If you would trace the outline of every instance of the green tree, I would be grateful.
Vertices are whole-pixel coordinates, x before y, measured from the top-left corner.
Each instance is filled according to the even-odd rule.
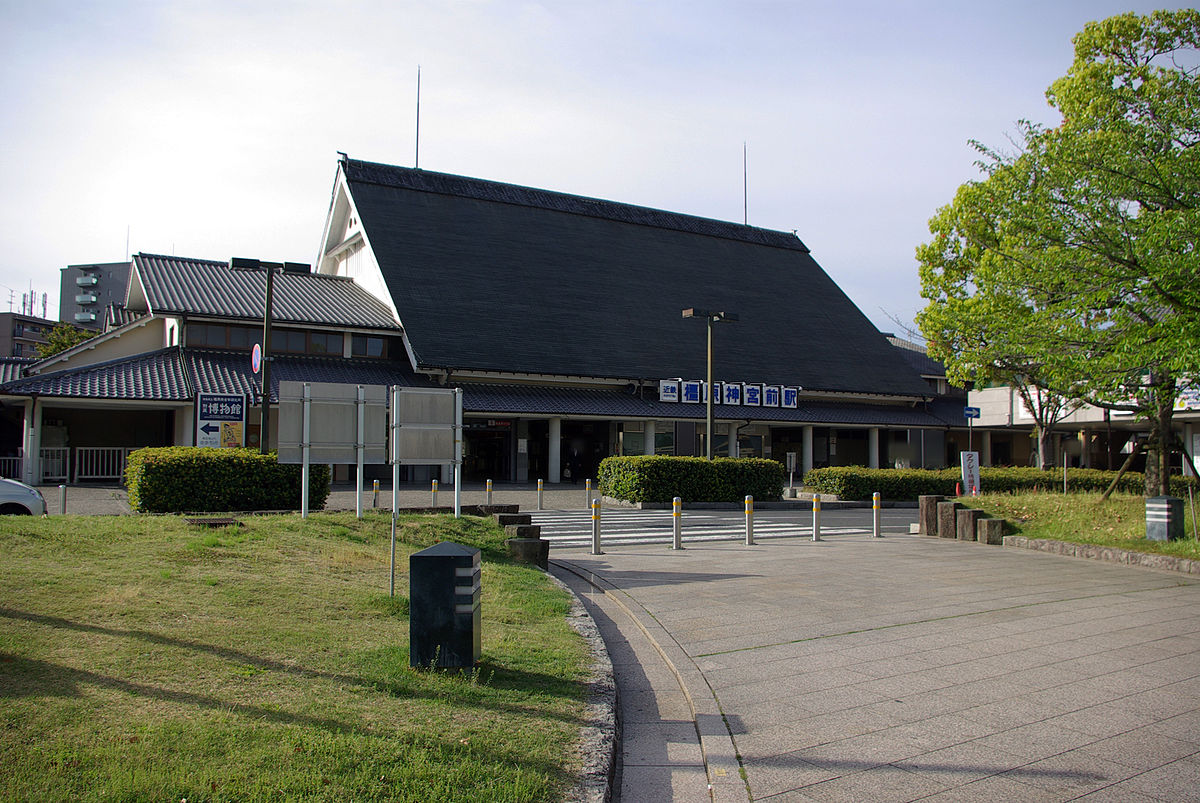
[[[1036,387],[1106,408],[1133,412],[1150,422],[1146,493],[1165,493],[1173,437],[1171,419],[1179,382],[1200,375],[1200,250],[1200,86],[1197,81],[1200,46],[1200,12],[1188,9],[1141,16],[1126,14],[1089,24],[1075,38],[1075,59],[1068,73],[1053,83],[1046,97],[1064,119],[1052,128],[1021,122],[1012,153],[976,145],[985,178],[961,187],[952,203],[938,212],[929,225],[935,239],[918,249],[923,295],[929,303],[917,319],[932,349],[957,379],[1002,379],[1018,370]]]
[[[58,323],[48,335],[46,343],[37,345],[38,356],[43,359],[68,349],[95,336],[95,333],[84,330],[78,329],[65,323]]]

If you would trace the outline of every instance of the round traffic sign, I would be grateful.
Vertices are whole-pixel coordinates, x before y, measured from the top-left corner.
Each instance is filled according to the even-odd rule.
[[[260,370],[262,361],[262,352],[260,344],[257,343],[253,346],[251,358],[252,369],[253,373],[258,374]]]

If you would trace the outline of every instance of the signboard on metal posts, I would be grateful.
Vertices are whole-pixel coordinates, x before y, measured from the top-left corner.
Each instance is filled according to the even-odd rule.
[[[460,459],[462,418],[461,405],[461,391],[441,388],[415,388],[395,386],[393,396],[392,441],[392,462],[404,465],[456,465]]]
[[[363,447],[362,460],[363,464],[382,464],[387,462],[386,440],[387,436],[386,417],[387,387],[382,385],[358,385],[352,384],[285,381],[279,383],[278,426],[278,462],[283,463],[303,463],[303,446],[309,447],[308,461],[312,463],[340,463],[353,464],[358,461],[358,445]],[[309,387],[308,408],[308,439],[304,432],[304,385]]]
[[[244,446],[246,402],[243,394],[229,394],[197,393],[195,415],[196,430],[195,444],[200,447],[223,448],[235,448]]]

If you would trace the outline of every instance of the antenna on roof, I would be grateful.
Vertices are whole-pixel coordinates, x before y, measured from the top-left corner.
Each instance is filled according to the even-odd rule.
[[[419,148],[420,126],[420,65],[418,65],[416,91],[416,125],[415,148],[414,169],[419,169]]]
[[[129,261],[130,256],[129,251],[130,230],[131,226],[127,224],[127,231],[125,251],[125,261]]]
[[[748,225],[748,172],[747,149],[747,144],[744,140],[743,147],[743,177],[744,213],[744,225]]]

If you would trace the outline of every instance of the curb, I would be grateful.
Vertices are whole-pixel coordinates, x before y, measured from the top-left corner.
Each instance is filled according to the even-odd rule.
[[[617,689],[612,662],[597,625],[574,590],[552,573],[546,572],[552,582],[571,595],[571,609],[566,618],[568,623],[587,642],[592,658],[587,684],[588,688],[586,723],[581,730],[581,769],[580,780],[564,799],[568,803],[609,803],[612,798],[612,788],[616,764],[619,730],[617,719]]]
[[[1200,561],[1175,556],[1142,552],[1098,545],[1067,542],[1049,539],[1032,539],[1025,536],[1012,535],[1003,537],[1003,547],[1019,548],[1110,563],[1135,566],[1184,574],[1200,576]]]
[[[715,803],[750,803],[750,793],[743,776],[741,763],[728,722],[707,680],[694,661],[654,617],[635,603],[632,607],[621,598],[626,593],[601,577],[563,561],[551,563],[561,570],[570,572],[603,593],[629,617],[648,639],[673,673],[692,711],[702,753],[710,798]]]

